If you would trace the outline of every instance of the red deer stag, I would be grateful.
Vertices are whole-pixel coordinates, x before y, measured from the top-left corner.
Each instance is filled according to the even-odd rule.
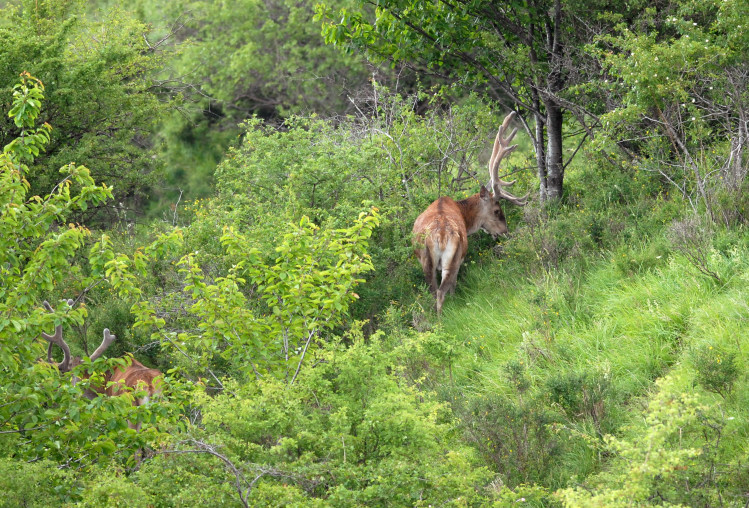
[[[457,275],[467,251],[467,236],[481,229],[489,233],[496,239],[497,235],[508,233],[508,228],[500,202],[500,198],[520,206],[526,205],[528,194],[520,199],[507,192],[504,188],[513,185],[515,181],[508,182],[498,179],[498,168],[501,160],[515,149],[517,145],[508,146],[516,134],[516,128],[505,139],[504,135],[516,112],[512,112],[505,119],[498,131],[489,163],[489,173],[491,181],[491,193],[483,184],[479,193],[457,202],[449,197],[440,197],[418,216],[413,227],[413,241],[416,255],[421,263],[425,277],[436,300],[436,309],[440,314],[446,293],[454,291]],[[441,284],[437,285],[437,270],[441,270]]]
[[[133,400],[133,405],[138,406],[145,404],[155,395],[160,395],[163,375],[159,370],[148,368],[133,358],[129,366],[117,367],[104,373],[102,385],[95,386],[85,392],[85,396],[91,399],[95,398],[97,393],[109,396],[115,396],[128,391],[123,389],[123,385],[134,390],[145,391],[146,395]],[[63,350],[64,358],[57,366],[61,372],[68,372],[82,363],[81,357],[72,357],[69,347],[62,337],[62,325],[56,325],[54,334],[50,335],[42,332],[42,337],[49,342],[47,358],[50,363],[54,363],[52,356],[53,347],[57,345]],[[92,362],[101,356],[116,339],[115,335],[110,333],[106,327],[103,331],[103,341],[90,357]],[[44,300],[43,305],[48,312],[55,312],[48,302]],[[91,374],[86,372],[82,377],[89,378]],[[73,301],[68,300],[68,305],[72,307]],[[130,427],[139,430],[140,425]]]

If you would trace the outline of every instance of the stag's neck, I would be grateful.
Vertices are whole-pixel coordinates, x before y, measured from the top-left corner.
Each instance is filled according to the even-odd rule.
[[[480,229],[480,225],[478,219],[481,202],[480,194],[478,193],[463,200],[456,202],[459,207],[466,226],[467,234],[470,235],[474,233]]]

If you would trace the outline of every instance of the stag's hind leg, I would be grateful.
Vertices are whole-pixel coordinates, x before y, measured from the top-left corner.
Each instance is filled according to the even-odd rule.
[[[432,253],[427,248],[416,251],[417,256],[422,266],[425,280],[429,286],[431,294],[435,295],[437,291],[437,278],[435,265],[432,257]]]
[[[442,274],[442,280],[436,294],[437,306],[437,310],[438,314],[441,313],[441,309],[444,301],[445,296],[449,293],[454,293],[457,278],[458,268],[457,266],[454,270],[446,269],[448,270],[443,269]]]

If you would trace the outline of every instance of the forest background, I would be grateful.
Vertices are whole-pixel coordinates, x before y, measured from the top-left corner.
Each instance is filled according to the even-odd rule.
[[[0,2],[0,315],[0,506],[517,506],[746,506],[749,501],[749,343],[749,255],[747,182],[749,126],[749,4],[742,0],[630,2],[345,0],[332,4],[298,1],[17,0]],[[411,247],[412,220],[438,196],[467,197],[487,181],[486,166],[496,128],[510,110],[518,111],[519,147],[503,164],[501,175],[532,196],[526,207],[504,205],[511,234],[496,241],[481,232],[472,236],[455,292],[438,317]],[[157,401],[134,408],[132,396],[85,398],[87,379],[77,383],[48,362],[41,334],[60,326],[75,355],[89,356],[107,327],[118,336],[107,357],[77,367],[102,372],[133,357],[165,373],[164,393]]]

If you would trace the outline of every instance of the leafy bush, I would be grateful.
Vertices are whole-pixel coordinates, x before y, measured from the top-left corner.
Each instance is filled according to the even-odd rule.
[[[79,498],[81,486],[70,471],[59,469],[54,462],[47,460],[41,460],[33,463],[2,457],[0,461],[0,488],[3,494],[0,504],[5,507],[17,507],[42,508],[52,505],[62,506],[75,501]]]
[[[514,488],[500,487],[498,497],[494,502],[493,506],[499,508],[515,508],[519,505],[536,508],[557,508],[562,506],[560,502],[554,498],[553,493],[541,486],[532,484],[521,484]]]
[[[453,438],[454,426],[447,406],[436,401],[428,394],[407,386],[390,368],[392,359],[383,346],[379,333],[366,340],[355,330],[347,339],[348,347],[337,341],[318,351],[316,366],[303,372],[301,382],[290,386],[270,378],[242,385],[230,382],[219,396],[200,399],[204,428],[196,441],[184,441],[178,449],[216,450],[228,459],[226,483],[237,479],[232,471],[241,472],[240,482],[247,491],[247,502],[253,505],[277,505],[278,499],[288,499],[297,504],[315,506],[321,500],[338,505],[382,504],[405,505],[453,502],[459,498],[471,503],[482,501],[481,488],[488,481],[489,473],[477,464],[471,452]]]
[[[148,508],[153,506],[153,498],[142,488],[117,471],[106,471],[93,478],[96,482],[83,491],[82,499],[77,505],[86,508],[106,508],[110,507],[125,508]]]
[[[558,404],[565,412],[568,419],[573,420],[583,417],[591,419],[598,433],[602,433],[602,425],[606,417],[607,406],[610,401],[611,380],[610,373],[605,372],[564,373],[549,378],[547,382],[549,397],[553,404]]]
[[[58,182],[58,168],[71,162],[90,167],[93,177],[110,185],[118,207],[104,207],[99,203],[91,203],[91,208],[75,211],[74,216],[80,221],[92,219],[94,211],[99,210],[98,218],[109,222],[132,222],[134,218],[127,209],[132,204],[142,202],[148,187],[158,174],[159,164],[152,157],[149,137],[164,108],[146,75],[161,65],[159,53],[148,51],[142,36],[145,26],[120,9],[112,9],[100,21],[85,15],[82,3],[75,0],[16,1],[17,7],[0,10],[0,68],[4,69],[0,79],[0,92],[9,91],[20,73],[29,72],[47,84],[46,96],[48,105],[38,119],[52,125],[47,153],[38,155],[34,173],[27,175],[31,195],[43,195]],[[0,119],[0,148],[18,136],[19,130],[3,115]]]
[[[542,403],[527,397],[516,401],[503,395],[482,393],[469,399],[459,413],[462,427],[465,437],[500,474],[505,484],[512,485],[523,483],[538,483],[549,477],[549,472],[561,452],[560,445],[557,438],[550,429],[550,425],[558,421],[558,417],[544,407]]]
[[[686,391],[683,373],[675,373],[655,382],[658,390],[648,404],[643,422],[635,423],[631,437],[624,439],[606,435],[604,450],[615,457],[609,470],[591,478],[585,485],[560,490],[556,494],[569,506],[591,507],[604,505],[613,507],[639,505],[672,506],[676,504],[690,506],[711,506],[727,502],[741,504],[737,489],[728,487],[731,483],[746,484],[746,476],[736,462],[722,465],[722,471],[716,471],[719,448],[726,422],[715,410],[702,403],[697,395]]]
[[[736,352],[728,352],[721,348],[716,346],[705,344],[694,351],[692,358],[696,372],[696,381],[705,389],[725,397],[731,392],[740,372],[736,364]]]
[[[372,232],[378,223],[378,212],[373,208],[370,213],[362,212],[349,228],[321,229],[304,216],[298,223],[289,225],[270,260],[245,236],[231,228],[226,230],[220,241],[225,246],[231,267],[226,274],[213,278],[206,275],[193,253],[188,253],[175,263],[184,283],[171,297],[140,301],[132,308],[137,320],[135,327],[150,333],[154,342],[166,341],[174,351],[185,357],[191,373],[197,375],[210,374],[218,388],[221,382],[211,369],[219,359],[234,368],[233,374],[258,380],[267,374],[293,384],[307,359],[332,330],[346,320],[349,307],[360,296],[353,291],[363,280],[361,276],[373,268],[367,250]]]
[[[747,173],[744,154],[748,143],[741,127],[741,113],[747,106],[747,94],[737,91],[746,89],[745,67],[747,34],[741,22],[749,12],[741,0],[709,1],[699,6],[685,2],[676,3],[673,10],[643,9],[640,20],[649,30],[630,30],[622,23],[614,33],[600,37],[597,45],[590,47],[614,83],[610,87],[610,98],[617,104],[602,117],[604,136],[615,142],[623,139],[627,156],[640,168],[657,174],[685,199],[694,213],[704,211],[711,220],[717,220],[714,198],[716,193],[739,198],[735,191],[743,188]]]
[[[219,462],[209,455],[200,453],[174,454],[164,453],[143,462],[137,472],[128,476],[131,481],[150,498],[153,508],[163,508],[196,506],[240,506],[236,489],[227,474],[231,474],[224,469]],[[186,436],[177,434],[175,440]]]
[[[334,48],[325,45],[318,25],[312,22],[314,3],[306,1],[273,0],[269,2],[245,0],[221,7],[205,0],[181,0],[166,6],[150,6],[149,18],[157,20],[166,15],[168,19],[178,19],[186,13],[183,30],[175,34],[179,41],[189,37],[189,44],[185,44],[174,64],[180,72],[194,73],[206,99],[205,114],[212,123],[237,123],[252,115],[274,120],[294,114],[315,112],[326,115],[351,113],[353,105],[346,99],[367,86],[373,70],[361,57],[354,54],[342,55]],[[219,60],[208,55],[223,55]]]

